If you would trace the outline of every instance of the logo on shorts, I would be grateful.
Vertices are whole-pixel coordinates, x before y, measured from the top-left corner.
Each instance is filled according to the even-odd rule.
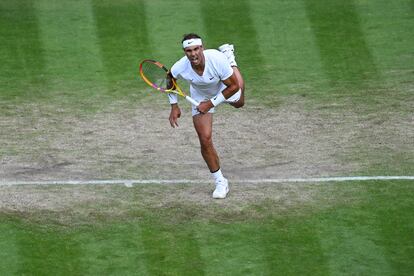
[[[215,79],[213,78],[215,77],[212,77],[208,79],[212,80]]]

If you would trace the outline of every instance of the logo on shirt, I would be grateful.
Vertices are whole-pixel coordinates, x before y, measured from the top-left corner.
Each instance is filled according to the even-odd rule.
[[[213,80],[214,78],[215,77],[211,77],[210,79],[209,77],[209,80]]]

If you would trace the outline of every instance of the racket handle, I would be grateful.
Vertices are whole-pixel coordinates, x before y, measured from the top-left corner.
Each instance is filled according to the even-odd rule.
[[[199,104],[200,103],[188,96],[184,97],[186,98],[186,100],[193,104],[193,105],[198,106]]]

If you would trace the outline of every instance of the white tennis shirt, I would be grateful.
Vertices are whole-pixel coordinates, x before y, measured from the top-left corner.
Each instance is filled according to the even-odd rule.
[[[176,62],[171,69],[172,76],[176,79],[182,79],[186,81],[190,84],[190,91],[191,95],[201,95],[206,99],[210,99],[226,88],[226,85],[221,81],[228,79],[233,74],[233,70],[230,65],[225,55],[219,51],[214,49],[207,49],[203,51],[205,59],[205,68],[202,76],[198,75],[191,66],[189,59],[185,56]]]

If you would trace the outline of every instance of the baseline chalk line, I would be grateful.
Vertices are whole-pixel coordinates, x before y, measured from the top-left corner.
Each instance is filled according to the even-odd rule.
[[[135,184],[202,184],[211,183],[211,181],[203,180],[179,179],[166,180],[160,179],[140,179],[136,180],[128,179],[117,179],[113,180],[68,180],[46,181],[0,181],[0,186],[27,185],[100,185],[121,184],[131,188]],[[414,176],[351,176],[347,177],[328,177],[306,178],[275,178],[253,179],[232,179],[231,182],[241,184],[245,183],[248,184],[273,183],[295,183],[302,182],[306,183],[325,182],[337,182],[360,181],[379,180],[377,181],[390,180],[414,180]]]

